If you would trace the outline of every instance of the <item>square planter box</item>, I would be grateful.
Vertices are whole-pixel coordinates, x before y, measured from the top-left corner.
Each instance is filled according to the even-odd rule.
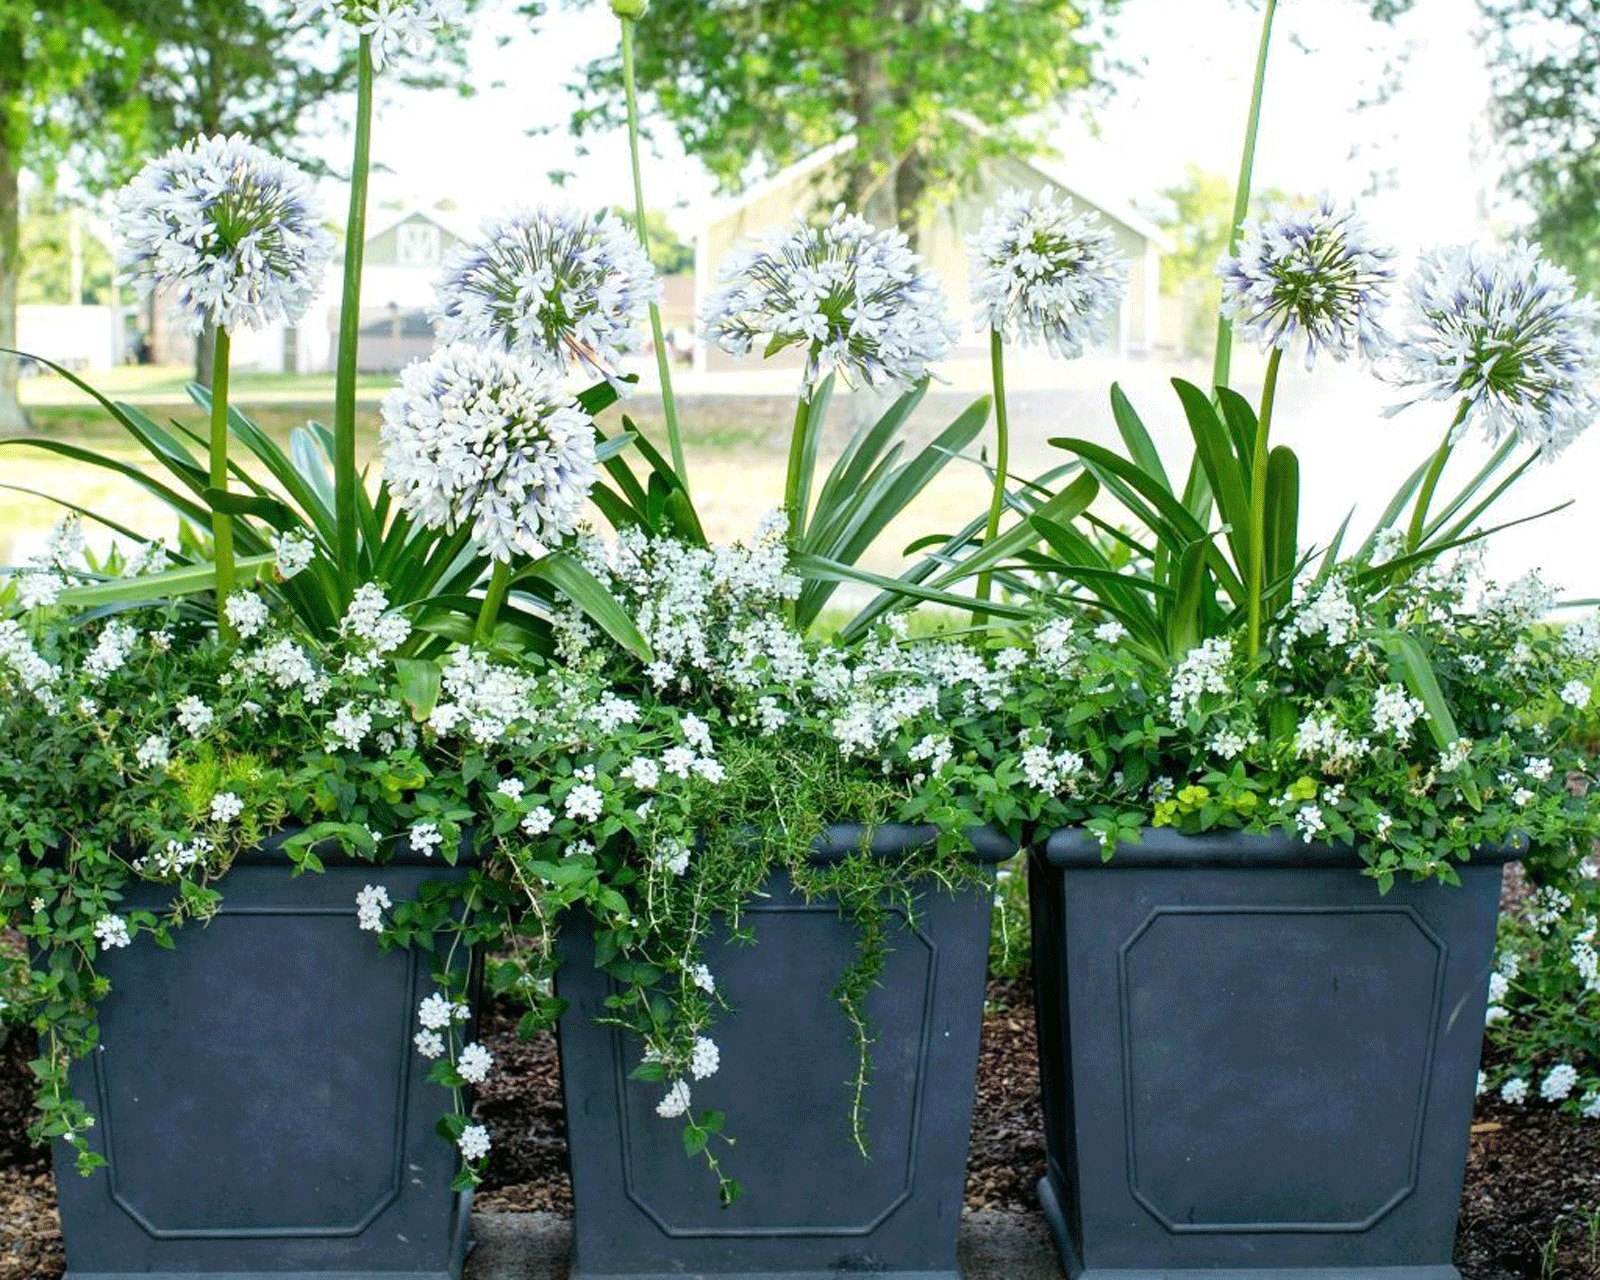
[[[176,949],[163,951],[146,936],[100,959],[114,989],[100,1007],[100,1045],[73,1069],[73,1086],[97,1115],[90,1139],[110,1164],[85,1178],[75,1172],[71,1148],[56,1146],[57,1185],[70,1280],[152,1275],[197,1280],[374,1276],[387,1280],[444,1280],[459,1276],[467,1244],[469,1197],[450,1191],[458,1156],[433,1126],[450,1108],[449,1092],[426,1081],[428,1063],[413,1052],[417,1005],[433,988],[426,957],[406,949],[382,954],[375,934],[357,929],[355,896],[366,883],[384,883],[396,901],[413,896],[421,882],[466,875],[464,870],[406,855],[383,867],[325,857],[326,873],[291,877],[285,857],[265,851],[240,858],[222,884],[221,912],[207,924],[192,922],[175,933]],[[159,910],[171,899],[165,887],[135,883],[123,906]]]
[[[1462,886],[1401,883],[1382,897],[1354,854],[1282,838],[1224,834],[1195,838],[1155,830],[1105,863],[1092,835],[1059,831],[1030,864],[1035,974],[1049,1165],[1040,1193],[1067,1272],[1093,1280],[1194,1276],[1212,1280],[1460,1280],[1451,1260],[1467,1150],[1504,863],[1511,855],[1486,856],[1460,868]]]
[[[613,984],[593,963],[593,937],[575,928],[566,930],[557,989],[571,1004],[560,1025],[560,1046],[576,1216],[572,1280],[713,1276],[723,1280],[830,1280],[855,1272],[911,1280],[959,1280],[956,1258],[985,985],[992,890],[983,886],[954,897],[931,888],[891,932],[888,965],[867,1005],[874,1033],[872,1074],[866,1101],[871,1160],[864,1160],[852,1142],[847,1114],[857,1054],[843,1012],[829,993],[855,956],[857,931],[828,900],[807,904],[781,874],[745,912],[755,946],[712,940],[705,957],[732,1009],[710,1030],[722,1053],[719,1073],[693,1086],[695,1108],[723,1110],[735,1144],[719,1156],[745,1193],[730,1209],[719,1207],[714,1178],[681,1147],[680,1124],[654,1114],[664,1086],[628,1079],[641,1050],[631,1033],[595,1024]],[[877,832],[873,852],[891,858],[930,839],[926,829],[888,828]],[[836,827],[816,857],[835,860],[858,849],[859,828]],[[1016,846],[984,832],[979,859],[1001,862]]]

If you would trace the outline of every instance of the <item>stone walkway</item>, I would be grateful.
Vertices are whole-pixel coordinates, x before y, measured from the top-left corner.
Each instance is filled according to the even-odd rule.
[[[548,1213],[482,1213],[474,1215],[473,1228],[477,1243],[468,1261],[465,1280],[567,1280],[571,1227],[569,1219]],[[1063,1280],[1044,1222],[1033,1215],[982,1211],[968,1213],[964,1219],[960,1244],[961,1267],[966,1280]]]

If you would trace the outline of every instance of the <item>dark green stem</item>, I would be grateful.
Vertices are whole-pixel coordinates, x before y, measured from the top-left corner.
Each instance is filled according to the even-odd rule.
[[[1006,485],[1009,472],[1009,425],[1004,372],[1004,342],[1002,332],[997,328],[991,331],[991,367],[997,431],[994,485],[984,543],[986,549],[994,544],[998,536],[1001,517],[1005,506]],[[976,592],[979,601],[990,601],[992,590],[992,574],[987,570],[978,577]],[[973,612],[974,626],[985,626],[989,615],[980,609]]]
[[[359,541],[358,490],[359,478],[356,465],[356,386],[362,276],[367,214],[367,199],[373,107],[373,71],[370,36],[360,37],[355,147],[351,173],[337,360],[334,417],[335,512],[337,531],[337,563],[346,594],[353,591],[359,577],[358,552]]]
[[[475,633],[476,643],[487,646],[492,640],[501,610],[509,594],[511,579],[511,568],[510,563],[496,560],[480,611]]]
[[[634,52],[635,19],[623,17],[621,21],[623,74],[626,100],[637,235],[648,258],[649,244],[640,157],[639,116],[637,100]],[[660,308],[654,300],[648,305],[670,453],[674,469],[687,492],[688,478],[680,425],[672,384],[670,354],[666,346]]]
[[[1266,507],[1271,424],[1283,349],[1274,346],[1268,361],[1252,458],[1250,556],[1247,579],[1249,628],[1248,637],[1248,653],[1251,658],[1260,652],[1262,634]]]
[[[1419,550],[1425,534],[1427,518],[1432,502],[1454,446],[1456,433],[1469,411],[1470,401],[1463,400],[1450,427],[1434,455],[1415,504],[1406,542],[1407,552]]]
[[[1236,253],[1242,225],[1248,215],[1273,23],[1278,0],[1266,0],[1257,62],[1228,244],[1228,255]],[[1224,316],[1219,316],[1214,362],[1213,387],[1227,385],[1231,373],[1232,323]]]
[[[210,422],[209,487],[225,494],[228,488],[228,410],[231,352],[231,340],[228,331],[219,325],[215,329]],[[215,594],[219,634],[225,639],[233,639],[233,630],[225,611],[226,602],[235,585],[235,571],[232,517],[213,507],[212,522],[214,541],[216,583]]]

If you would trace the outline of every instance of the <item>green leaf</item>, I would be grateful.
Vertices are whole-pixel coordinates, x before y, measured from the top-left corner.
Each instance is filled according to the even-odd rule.
[[[1287,446],[1275,446],[1270,451],[1268,457],[1264,542],[1264,582],[1268,584],[1281,583],[1266,602],[1265,613],[1269,619],[1291,604],[1293,575],[1297,567],[1299,503],[1299,466],[1297,456]]]
[[[566,552],[554,552],[529,566],[514,578],[533,577],[543,580],[564,593],[584,614],[622,647],[644,662],[652,661],[651,650],[626,609],[597,578]]]
[[[1159,451],[1129,399],[1119,384],[1113,384],[1110,394],[1114,419],[1130,456],[1138,466],[1171,493],[1171,485],[1160,456]]]
[[[1421,702],[1426,710],[1429,729],[1438,747],[1443,750],[1451,746],[1460,735],[1431,663],[1420,642],[1411,633],[1396,629],[1380,629],[1376,634],[1411,694]]]
[[[70,606],[84,608],[112,604],[137,604],[213,590],[216,582],[215,564],[201,564],[72,588],[62,592],[59,601]],[[237,584],[242,587],[256,580],[262,571],[270,568],[276,559],[272,554],[240,558],[236,563]]]
[[[410,708],[414,719],[419,722],[425,721],[436,705],[441,686],[442,674],[439,663],[429,660],[410,658],[396,658],[395,665],[401,696]]]
[[[300,527],[302,521],[284,503],[274,498],[222,490],[208,487],[201,494],[214,511],[231,516],[254,516],[281,530]]]

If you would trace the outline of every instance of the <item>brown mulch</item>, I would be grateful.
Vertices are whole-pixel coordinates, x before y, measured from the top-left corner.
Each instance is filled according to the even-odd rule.
[[[1466,1280],[1600,1280],[1600,1124],[1579,1122],[1545,1107],[1512,1108],[1486,1097],[1475,1121],[1455,1260]],[[1030,985],[1024,980],[991,982],[980,1053],[980,1073],[965,1197],[970,1209],[1037,1210],[1036,1182],[1045,1169]],[[512,1017],[496,1009],[486,1021],[481,1037],[497,1056],[499,1069],[477,1104],[496,1141],[478,1206],[484,1210],[572,1212],[555,1040],[547,1033],[526,1044],[517,1041]],[[16,1033],[0,1050],[0,1280],[59,1280],[63,1264],[47,1159],[21,1141],[29,1093],[24,1037]]]

